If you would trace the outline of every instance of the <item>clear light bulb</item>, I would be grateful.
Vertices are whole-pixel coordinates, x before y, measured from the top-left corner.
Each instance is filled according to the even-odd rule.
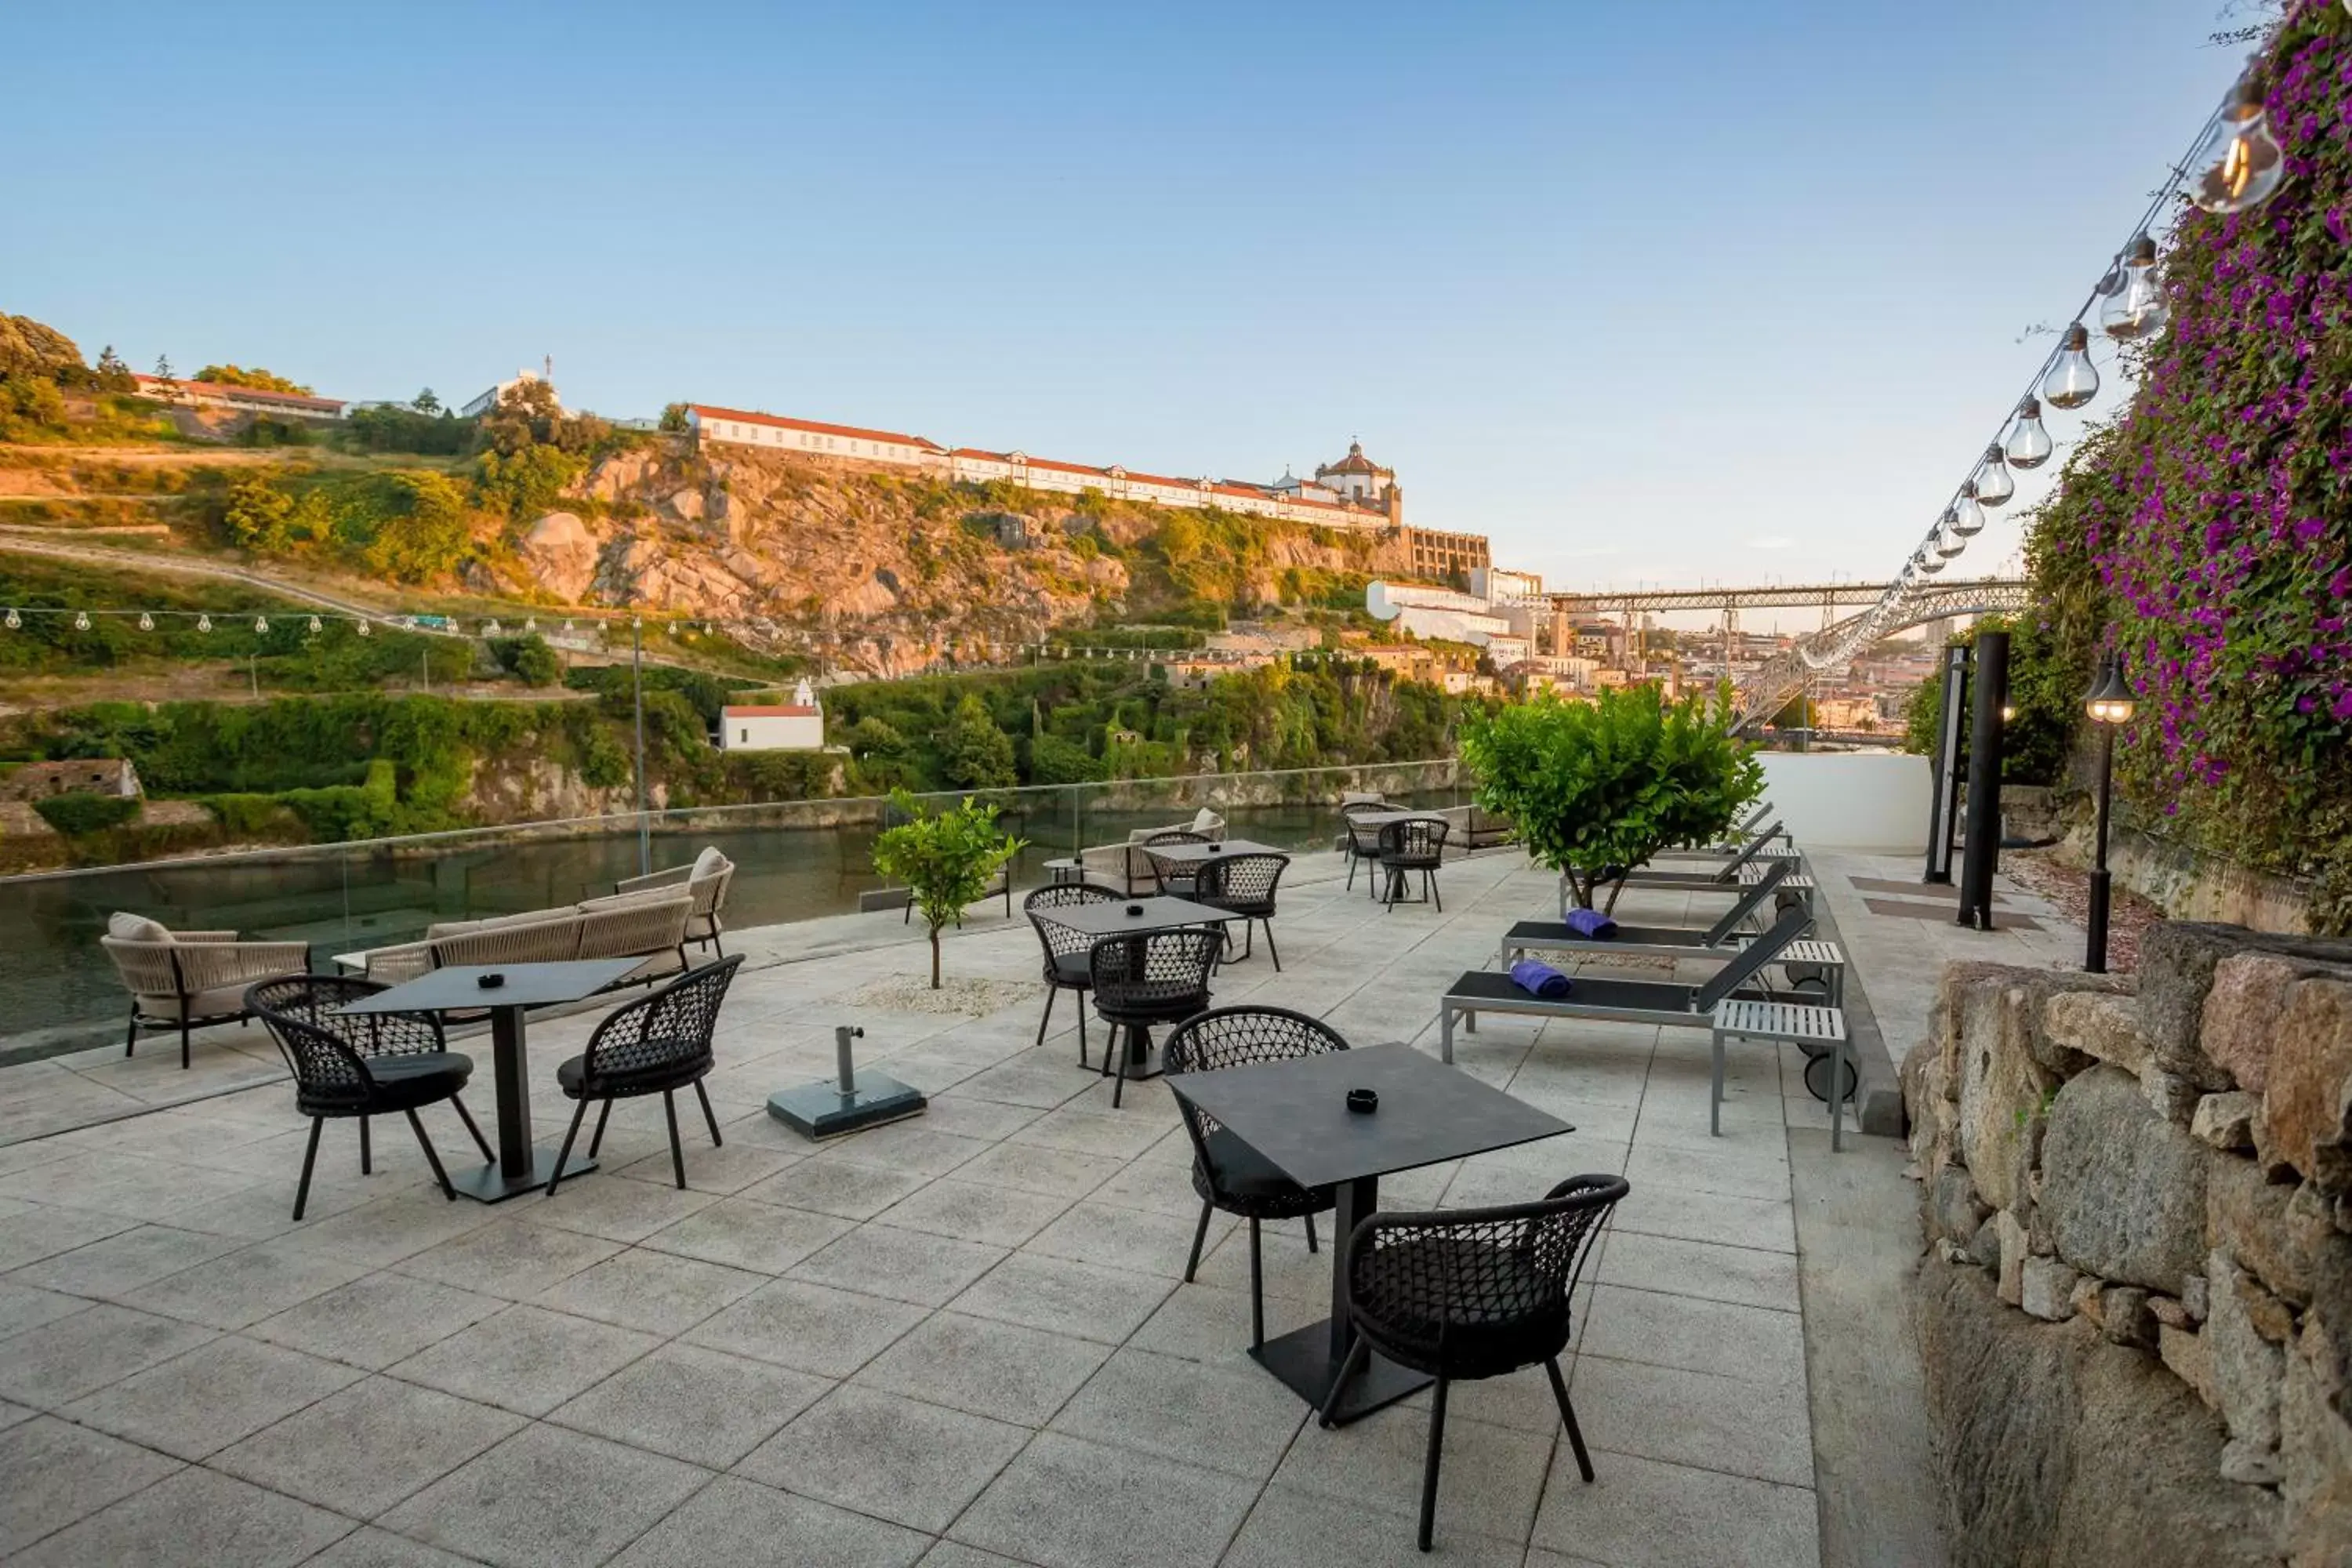
[[[572,635],[575,631],[573,620],[568,619],[563,622],[562,630],[565,635]]]
[[[361,637],[368,637],[371,634],[371,625],[366,619],[361,619],[355,623],[355,634]]]
[[[2007,466],[2019,470],[2031,470],[2047,461],[2053,449],[2053,443],[2042,421],[2039,399],[2029,397],[2020,405],[2005,447]]]
[[[1938,573],[1943,569],[1944,562],[1937,553],[1930,552],[1923,546],[1921,553],[1915,557],[1915,563],[1919,571],[1924,574],[1932,574]]]
[[[91,629],[91,623],[89,617],[86,612],[78,612],[73,622],[74,630],[86,632]]]
[[[21,616],[16,609],[11,607],[6,612],[4,624],[6,629],[13,630],[21,629],[22,624]]]
[[[197,625],[197,630],[201,633],[209,633],[213,628],[208,614],[200,614]]]
[[[2156,265],[2156,249],[2153,240],[2144,233],[2137,237],[2126,255],[2123,287],[2100,305],[2100,319],[2103,331],[2117,342],[2137,342],[2155,335],[2164,325],[2168,313]]]
[[[1958,557],[1967,547],[1966,537],[1959,533],[1956,510],[1948,510],[1945,525],[1939,529],[1934,546],[1935,553],[1946,561]]]
[[[526,634],[535,634],[537,629],[535,617],[527,617],[522,628]]]
[[[139,629],[142,631],[151,631],[154,629],[154,623],[152,614],[142,612],[137,623]]]
[[[1971,483],[1975,500],[1986,508],[1997,509],[2006,504],[2015,494],[2016,486],[2009,472],[2004,453],[1999,445],[1989,446]]]
[[[2211,130],[2187,161],[2183,192],[2200,208],[2215,215],[2245,212],[2268,199],[2283,184],[2286,173],[2282,151],[2268,127],[2262,96],[2248,79],[2240,79]]]
[[[322,625],[319,616],[312,615],[308,621],[308,633],[314,636],[320,634],[322,629]]]
[[[1947,525],[1950,531],[1963,541],[1982,531],[1986,520],[1979,501],[1979,487],[1972,483],[1963,487],[1962,494],[1948,511]]]
[[[257,616],[253,629],[257,635],[266,635],[269,628],[266,617]]]
[[[2066,329],[2060,355],[2042,383],[2041,398],[2057,408],[2072,410],[2088,405],[2099,389],[2099,374],[2088,357],[2088,331],[2078,322]]]

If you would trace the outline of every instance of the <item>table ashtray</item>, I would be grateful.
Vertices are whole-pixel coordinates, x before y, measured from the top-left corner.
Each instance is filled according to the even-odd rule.
[[[1143,905],[1137,903],[1130,903],[1126,908],[1125,912],[1128,917],[1140,917],[1144,912]]]
[[[1349,1112],[1369,1114],[1377,1111],[1379,1098],[1375,1090],[1359,1088],[1348,1090],[1344,1100]]]
[[[506,978],[502,973],[493,972],[478,975],[477,982],[478,987],[484,989],[492,989],[503,986]]]

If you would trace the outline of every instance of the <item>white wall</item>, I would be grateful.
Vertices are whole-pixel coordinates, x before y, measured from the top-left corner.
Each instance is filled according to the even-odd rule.
[[[722,751],[784,750],[818,750],[824,746],[824,722],[821,715],[750,715],[731,711],[724,717],[720,732]]]
[[[1868,753],[1797,753],[1767,752],[1759,754],[1766,776],[1767,796],[1801,850],[1813,847],[1925,854],[1931,795],[1930,759],[1918,755]]]

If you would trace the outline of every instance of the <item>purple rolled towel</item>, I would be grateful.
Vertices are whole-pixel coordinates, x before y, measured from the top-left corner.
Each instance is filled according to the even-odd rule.
[[[1559,1000],[1569,995],[1572,985],[1569,977],[1556,969],[1537,960],[1523,958],[1513,964],[1509,972],[1511,980],[1518,987],[1541,999]]]
[[[1617,929],[1616,922],[1607,915],[1598,910],[1585,908],[1571,909],[1565,917],[1565,923],[1577,933],[1589,939],[1604,940],[1614,935]]]

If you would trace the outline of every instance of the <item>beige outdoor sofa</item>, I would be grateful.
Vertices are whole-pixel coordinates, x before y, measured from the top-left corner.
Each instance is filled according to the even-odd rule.
[[[723,957],[724,907],[736,865],[715,847],[705,847],[691,863],[648,875],[616,881],[615,893],[623,896],[683,889],[693,900],[694,909],[688,919],[687,940],[700,943]]]
[[[1135,829],[1124,843],[1082,848],[1077,857],[1083,879],[1113,887],[1131,895],[1159,884],[1144,843],[1158,834],[1181,831],[1199,834],[1212,842],[1223,842],[1227,835],[1224,817],[1204,806],[1189,821]]]
[[[298,942],[239,941],[235,931],[174,931],[148,918],[120,910],[109,918],[108,932],[99,940],[132,998],[125,1057],[132,1055],[140,1028],[179,1030],[182,1068],[190,1066],[190,1031],[196,1026],[248,1019],[244,993],[256,982],[307,973],[311,961],[309,944]]]
[[[688,967],[685,950],[696,905],[684,891],[667,897],[657,891],[588,900],[567,909],[535,911],[430,926],[422,941],[373,950],[358,955],[365,978],[394,984],[442,967],[642,956],[646,962],[627,978],[633,984],[678,973]]]

